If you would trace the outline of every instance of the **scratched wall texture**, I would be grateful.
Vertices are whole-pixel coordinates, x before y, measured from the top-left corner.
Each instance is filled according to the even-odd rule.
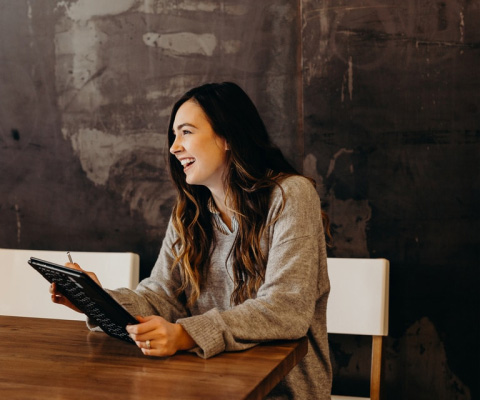
[[[296,80],[287,78],[295,75],[298,37],[296,4],[289,1],[264,1],[260,10],[254,2],[141,1],[129,0],[103,1],[2,1],[1,8],[1,162],[2,173],[0,213],[2,224],[0,243],[5,247],[77,249],[82,250],[131,250],[142,254],[142,277],[147,274],[157,253],[172,205],[174,193],[165,170],[166,127],[172,103],[189,88],[208,81],[234,80],[240,83],[251,95],[259,106],[279,145],[287,149],[290,157],[295,157],[297,114]]]
[[[328,203],[336,238],[332,251],[332,255],[359,257],[387,257],[391,262],[391,324],[386,354],[387,399],[478,399],[479,360],[479,335],[479,211],[479,101],[480,77],[478,70],[480,55],[479,2],[459,1],[405,1],[350,0],[346,1],[303,1],[303,57],[305,145],[304,170],[322,182],[323,200]],[[333,344],[336,372],[341,376],[356,373],[361,355],[354,353],[360,342]]]
[[[165,132],[170,106],[187,88],[209,81],[234,80],[243,86],[256,102],[274,139],[297,166],[316,179],[320,195],[333,223],[334,241],[329,255],[341,257],[387,257],[391,262],[391,322],[385,350],[384,390],[387,399],[478,399],[479,353],[479,204],[480,93],[480,47],[480,3],[466,0],[343,0],[183,1],[163,0],[0,0],[0,247],[97,251],[135,251],[141,255],[141,276],[147,275],[158,252],[174,196],[165,168]],[[368,374],[368,341],[360,337],[349,339],[331,336],[336,391],[366,390],[364,377]]]

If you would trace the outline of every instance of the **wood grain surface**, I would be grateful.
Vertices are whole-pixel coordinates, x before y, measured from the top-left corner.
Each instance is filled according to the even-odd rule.
[[[0,399],[21,399],[32,398],[39,399],[150,399],[262,399],[307,353],[307,339],[262,344],[243,352],[223,353],[206,361],[191,353],[182,353],[166,358],[145,357],[136,346],[110,337],[100,332],[89,332],[83,322],[75,321],[0,316]]]

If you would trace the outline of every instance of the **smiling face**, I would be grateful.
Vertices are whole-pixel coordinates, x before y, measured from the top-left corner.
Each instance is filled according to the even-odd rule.
[[[223,190],[223,176],[226,166],[226,152],[228,148],[226,141],[214,132],[208,119],[201,107],[194,100],[189,100],[181,105],[176,114],[173,126],[173,132],[175,139],[170,148],[170,152],[177,158],[182,165],[186,178],[187,183],[193,185],[203,185],[207,187],[212,191]]]

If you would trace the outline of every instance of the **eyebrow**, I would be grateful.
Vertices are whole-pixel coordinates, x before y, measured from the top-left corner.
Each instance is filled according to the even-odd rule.
[[[196,126],[190,123],[182,123],[184,124],[179,124],[176,129],[176,131],[178,131],[184,127],[187,126],[194,127],[192,128],[199,129]],[[175,127],[174,130],[175,132]]]

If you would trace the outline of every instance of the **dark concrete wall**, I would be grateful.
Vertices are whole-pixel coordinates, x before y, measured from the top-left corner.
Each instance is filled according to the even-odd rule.
[[[207,81],[236,80],[255,100],[275,141],[298,167],[317,180],[319,192],[332,221],[334,236],[330,257],[387,257],[391,262],[391,324],[385,352],[385,390],[388,399],[478,399],[479,309],[479,154],[480,140],[479,119],[480,4],[473,1],[358,0],[330,1],[309,0],[219,1],[126,0],[96,1],[0,0],[0,247],[97,251],[135,251],[142,256],[142,276],[147,275],[158,252],[174,196],[165,168],[165,132],[171,103],[188,88]],[[368,356],[364,338],[331,337],[337,386],[356,391],[367,372]]]

